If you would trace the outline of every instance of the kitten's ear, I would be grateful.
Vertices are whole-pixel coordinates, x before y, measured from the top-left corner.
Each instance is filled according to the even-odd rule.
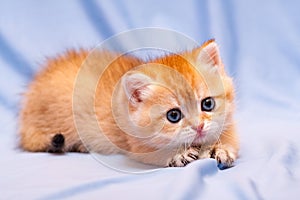
[[[218,67],[222,66],[222,63],[220,55],[218,46],[214,39],[211,39],[206,42],[201,46],[199,51],[198,52],[198,58],[197,56],[198,62],[199,62],[203,64],[207,64],[211,66],[218,66]]]
[[[122,85],[126,95],[129,101],[134,104],[140,102],[141,102],[148,97],[151,93],[152,92],[149,86],[151,85],[152,79],[146,75],[143,74],[138,72],[129,72],[122,77]]]

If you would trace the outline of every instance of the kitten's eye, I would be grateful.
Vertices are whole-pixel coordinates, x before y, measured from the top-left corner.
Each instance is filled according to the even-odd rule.
[[[169,110],[166,115],[167,119],[172,123],[178,123],[182,118],[183,117],[181,112],[180,109],[176,108]]]
[[[204,111],[208,112],[212,111],[215,107],[215,102],[214,98],[210,97],[206,97],[208,98],[203,99],[201,103],[201,110]]]

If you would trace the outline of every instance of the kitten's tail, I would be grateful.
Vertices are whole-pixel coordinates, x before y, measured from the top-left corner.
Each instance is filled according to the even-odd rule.
[[[65,145],[65,137],[61,134],[60,133],[55,135],[54,135],[51,141],[51,147],[49,148],[49,152],[54,153],[62,153],[64,152],[63,149]]]

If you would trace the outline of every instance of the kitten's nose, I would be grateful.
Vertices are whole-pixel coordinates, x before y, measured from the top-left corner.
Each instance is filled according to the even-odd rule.
[[[201,123],[197,126],[193,126],[192,129],[194,129],[194,130],[198,132],[196,133],[198,133],[202,132],[204,125],[204,123]]]

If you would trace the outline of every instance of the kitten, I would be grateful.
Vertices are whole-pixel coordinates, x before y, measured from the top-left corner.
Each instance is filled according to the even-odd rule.
[[[87,51],[70,51],[63,55],[48,61],[44,70],[38,73],[25,94],[23,105],[20,115],[20,145],[24,150],[36,152],[40,151],[57,152],[75,151],[80,152],[95,152],[103,154],[122,153],[141,162],[161,166],[183,166],[195,160],[205,158],[215,158],[221,167],[231,167],[238,155],[239,146],[233,118],[234,104],[234,91],[232,81],[225,71],[219,53],[218,47],[214,40],[209,40],[201,46],[190,51],[165,56],[147,61],[142,60],[130,55],[120,55],[106,51],[96,51],[89,55]]]

